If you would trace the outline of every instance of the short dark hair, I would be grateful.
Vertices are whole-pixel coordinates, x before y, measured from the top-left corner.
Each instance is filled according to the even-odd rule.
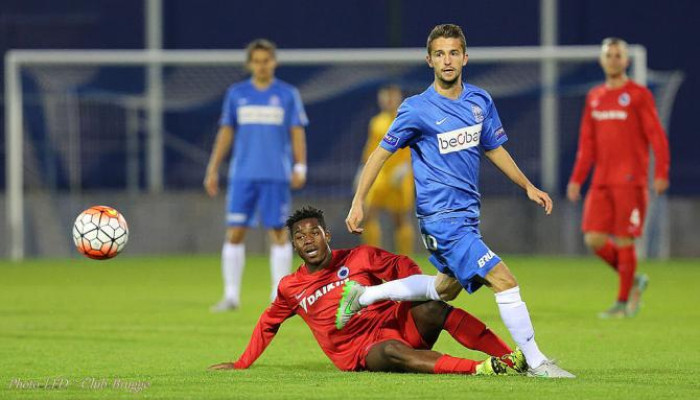
[[[466,52],[466,39],[464,34],[462,30],[458,25],[452,24],[441,24],[434,27],[428,36],[426,48],[429,55],[431,51],[431,44],[435,39],[440,38],[455,38],[460,39],[462,45],[462,49],[465,54]]]
[[[296,210],[286,221],[286,225],[289,231],[290,235],[293,235],[293,228],[296,223],[302,220],[310,218],[315,218],[323,229],[326,230],[326,225],[324,217],[324,212],[321,210],[309,205],[308,205]]]
[[[272,41],[262,38],[251,41],[246,47],[247,61],[250,61],[252,56],[253,51],[258,50],[266,50],[271,54],[273,58],[276,58],[276,45]]]
[[[402,92],[402,89],[400,85],[395,83],[388,83],[381,86],[378,91],[397,91]]]

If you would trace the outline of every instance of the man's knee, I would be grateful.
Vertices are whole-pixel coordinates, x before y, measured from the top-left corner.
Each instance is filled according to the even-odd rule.
[[[626,247],[634,245],[635,241],[634,237],[629,237],[615,236],[614,239],[615,245],[618,247]]]
[[[435,327],[441,328],[448,313],[451,308],[449,305],[441,301],[427,301],[413,306],[411,310],[412,316],[418,325],[422,326]]]
[[[435,289],[439,296],[441,301],[450,301],[455,299],[463,289],[459,281],[444,274],[440,274],[436,277],[435,284]]]
[[[242,243],[245,238],[246,233],[247,229],[244,227],[239,227],[230,227],[227,229],[226,238],[228,242],[234,244],[238,244]]]
[[[604,246],[608,238],[607,234],[597,233],[586,233],[584,236],[584,241],[587,247],[594,251],[598,250]]]
[[[515,277],[503,262],[499,262],[486,276],[486,281],[488,284],[496,293],[513,288],[519,285]]]
[[[279,228],[281,229],[270,229],[268,232],[269,237],[271,242],[276,245],[283,245],[287,243],[288,242],[287,235],[287,231],[283,228]]]
[[[397,367],[403,367],[407,362],[409,357],[409,353],[413,350],[407,346],[402,343],[394,341],[389,342],[385,343],[382,349],[382,353],[386,361],[388,361],[392,366]]]

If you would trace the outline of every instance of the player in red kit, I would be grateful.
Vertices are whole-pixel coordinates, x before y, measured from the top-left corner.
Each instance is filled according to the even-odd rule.
[[[567,189],[567,198],[574,203],[580,199],[581,187],[594,165],[595,171],[584,203],[582,228],[586,245],[619,274],[619,289],[616,303],[608,310],[599,315],[603,318],[621,318],[635,315],[638,311],[641,294],[647,286],[648,279],[647,275],[635,275],[637,263],[633,239],[641,235],[648,201],[647,191],[649,155],[649,145],[653,149],[655,160],[653,190],[658,196],[669,188],[668,180],[670,157],[667,139],[659,120],[651,92],[646,88],[630,80],[626,73],[629,61],[626,41],[618,38],[607,38],[602,42],[600,64],[606,76],[606,82],[590,90],[587,96],[580,129],[579,145],[575,164]]]
[[[345,283],[351,279],[366,285],[373,285],[402,278],[429,279],[410,258],[368,246],[361,246],[351,249],[331,250],[329,243],[332,236],[326,227],[322,211],[308,207],[297,211],[287,221],[295,250],[304,261],[297,271],[283,278],[279,284],[277,297],[259,319],[246,350],[237,361],[217,364],[209,369],[246,369],[255,362],[272,340],[283,322],[294,315],[299,315],[310,328],[320,347],[338,369],[346,371],[370,371],[499,375],[506,374],[508,365],[521,373],[527,368],[521,351],[512,352],[509,346],[479,320],[463,310],[451,307],[442,301],[410,302],[380,301],[366,308],[352,319],[342,331],[335,328],[336,309]],[[465,347],[486,353],[491,356],[482,362],[455,357],[430,350],[443,329]]]

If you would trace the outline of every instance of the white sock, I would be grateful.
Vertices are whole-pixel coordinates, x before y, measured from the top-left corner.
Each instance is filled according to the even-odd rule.
[[[239,244],[234,244],[227,242],[223,245],[222,254],[222,272],[224,283],[224,294],[226,299],[232,301],[237,304],[240,304],[240,292],[241,280],[245,262],[245,246],[243,243]]]
[[[406,301],[440,300],[440,297],[435,288],[435,276],[423,275],[413,275],[402,279],[386,282],[382,284],[373,286],[367,286],[365,291],[358,300],[362,306],[367,306],[381,300]]]
[[[290,273],[292,261],[292,256],[293,256],[291,243],[287,243],[283,245],[272,244],[270,248],[270,262],[272,286],[271,301],[273,301],[277,294],[277,289],[279,282],[282,278]]]
[[[535,341],[535,333],[526,304],[522,300],[520,294],[520,290],[518,286],[495,294],[497,304],[503,321],[510,333],[513,339],[523,352],[528,364],[531,368],[535,368],[541,365],[547,358],[539,349]]]

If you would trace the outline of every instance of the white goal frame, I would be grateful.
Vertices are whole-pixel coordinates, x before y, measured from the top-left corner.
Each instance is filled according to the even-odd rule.
[[[13,260],[23,260],[25,253],[23,166],[23,119],[21,69],[26,66],[58,65],[142,66],[157,70],[164,66],[177,65],[244,65],[246,55],[244,50],[11,50],[5,54],[5,117],[6,157],[6,207],[9,256]],[[542,85],[544,94],[541,98],[541,166],[543,187],[547,190],[553,190],[559,180],[557,117],[557,96],[554,86],[558,78],[556,64],[560,61],[596,61],[600,53],[600,46],[533,46],[529,47],[474,47],[468,49],[470,63],[538,61],[542,63]],[[410,64],[417,65],[424,63],[426,52],[425,48],[378,49],[293,49],[279,50],[277,56],[282,65],[308,65],[321,63],[346,65],[376,63]],[[147,178],[149,189],[156,192],[162,189],[163,140],[162,135],[162,74],[148,74],[147,82],[148,88],[146,92],[148,121],[148,162]],[[647,52],[642,45],[630,45],[629,52],[632,63],[632,77],[640,84],[647,85]]]

